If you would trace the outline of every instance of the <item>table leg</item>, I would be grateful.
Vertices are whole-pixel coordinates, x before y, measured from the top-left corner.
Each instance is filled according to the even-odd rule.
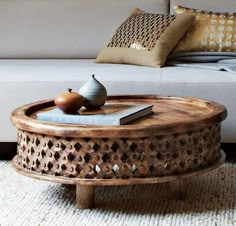
[[[183,179],[177,179],[179,180],[171,181],[169,184],[170,190],[172,194],[175,198],[179,200],[183,200],[185,197],[185,180]]]
[[[88,208],[90,209],[94,207],[94,203],[95,187],[93,186],[82,185],[76,184],[76,204],[77,208],[85,209]]]

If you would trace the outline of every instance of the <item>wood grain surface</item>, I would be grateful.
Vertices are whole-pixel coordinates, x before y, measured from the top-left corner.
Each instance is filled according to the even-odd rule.
[[[222,105],[211,101],[188,97],[179,97],[150,95],[136,95],[134,96],[109,96],[107,102],[111,102],[118,103],[122,102],[143,103],[153,104],[153,114],[146,116],[122,126],[93,126],[74,124],[65,124],[51,123],[37,120],[35,116],[37,112],[45,110],[49,108],[55,107],[53,100],[47,100],[22,106],[13,111],[11,115],[11,121],[13,125],[19,129],[31,132],[49,135],[67,137],[128,137],[142,137],[152,133],[158,134],[159,130],[161,135],[175,132],[178,133],[184,132],[190,129],[192,130],[197,129],[207,124],[222,122],[227,117],[227,109]]]

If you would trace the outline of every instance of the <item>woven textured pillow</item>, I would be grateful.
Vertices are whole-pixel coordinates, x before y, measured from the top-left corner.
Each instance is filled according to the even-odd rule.
[[[107,46],[103,49],[101,51],[97,57],[95,62],[100,63],[122,63],[149,66],[155,66],[160,67],[164,64],[168,55],[193,22],[196,16],[188,15],[166,15],[147,13],[135,8],[133,13],[122,23],[113,36]]]
[[[203,51],[214,52],[236,52],[236,28],[235,30],[236,22],[236,13],[216,13],[208,11],[203,11],[179,6],[175,6],[174,9],[176,14],[181,15],[188,14],[195,15],[196,19],[189,30],[188,30],[184,36],[179,42],[174,51],[175,52],[199,52]]]

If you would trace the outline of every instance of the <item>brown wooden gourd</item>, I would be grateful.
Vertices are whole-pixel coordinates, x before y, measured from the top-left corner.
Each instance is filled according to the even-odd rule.
[[[55,97],[54,101],[55,105],[65,113],[74,113],[78,111],[84,104],[84,100],[83,96],[78,93],[74,92],[72,92],[72,88],[71,90],[69,87],[68,92],[61,93]]]

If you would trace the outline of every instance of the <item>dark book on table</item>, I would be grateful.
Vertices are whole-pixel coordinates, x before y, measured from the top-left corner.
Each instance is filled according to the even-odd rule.
[[[46,111],[37,113],[37,119],[39,120],[58,123],[74,124],[97,125],[107,126],[110,125],[122,125],[130,122],[134,120],[152,113],[152,105],[148,104],[121,103],[107,103],[98,110],[88,110],[83,107],[77,112],[73,114],[67,114],[63,113],[60,109],[56,108]]]

